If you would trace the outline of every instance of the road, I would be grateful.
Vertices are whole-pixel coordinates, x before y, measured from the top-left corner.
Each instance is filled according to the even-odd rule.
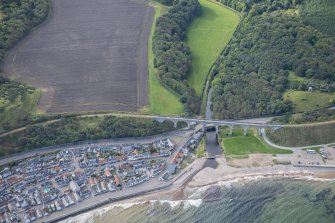
[[[170,132],[157,135],[144,137],[122,138],[106,139],[102,140],[86,141],[68,144],[53,146],[41,148],[22,153],[16,154],[6,157],[0,159],[0,165],[3,165],[14,160],[14,161],[23,159],[34,156],[37,154],[41,154],[58,151],[58,150],[65,149],[74,148],[91,144],[96,144],[96,145],[109,143],[107,144],[118,144],[127,143],[127,144],[135,142],[142,143],[155,141],[160,139],[163,137],[170,137],[182,135],[189,133],[186,131],[172,131],[174,132]]]

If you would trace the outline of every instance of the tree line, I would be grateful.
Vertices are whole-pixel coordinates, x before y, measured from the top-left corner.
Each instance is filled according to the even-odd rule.
[[[158,2],[164,5],[169,6],[173,5],[174,1],[175,0],[155,0]]]
[[[47,17],[49,9],[49,5],[48,0],[2,0],[0,3],[0,61],[2,64],[6,51],[10,48],[21,38],[25,35],[35,26],[43,21]]]
[[[174,130],[174,125],[172,122],[166,121],[162,123],[150,119],[130,118],[122,118],[111,116],[107,116],[103,118],[95,117],[78,118],[74,117],[68,118],[64,118],[59,121],[46,125],[36,125],[28,127],[23,131],[0,138],[0,156],[2,156],[14,153],[28,151],[28,150],[42,147],[62,144],[88,140],[106,139],[128,137],[139,137],[159,134]],[[90,127],[84,123],[93,123],[95,127]]]
[[[335,41],[334,37],[325,36],[313,27],[305,25],[303,19],[294,12],[302,2],[298,0],[281,0],[267,1],[255,0],[245,1],[239,0],[235,1],[223,0],[221,1],[244,12],[244,17],[235,35],[221,56],[217,60],[213,70],[215,77],[212,83],[213,90],[212,97],[214,116],[219,119],[228,118],[240,118],[284,113],[290,111],[292,106],[290,101],[284,101],[282,93],[291,86],[288,81],[288,71],[294,71],[297,75],[305,78],[305,82],[292,87],[305,89],[312,85],[317,90],[334,92],[335,70]]]
[[[198,0],[181,0],[179,1],[175,1],[167,13],[157,19],[156,26],[153,37],[153,43],[154,65],[157,71],[157,74],[161,83],[180,97],[180,101],[185,105],[185,112],[188,114],[197,114],[200,109],[200,99],[196,94],[194,89],[187,84],[186,78],[191,68],[191,54],[190,49],[185,42],[187,28],[194,18],[201,14],[201,7]],[[162,4],[166,2],[170,3],[172,1],[166,1],[162,0]]]

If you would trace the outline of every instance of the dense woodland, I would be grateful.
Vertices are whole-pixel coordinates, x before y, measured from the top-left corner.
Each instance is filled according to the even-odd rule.
[[[175,93],[180,96],[180,101],[185,104],[185,112],[188,114],[197,114],[200,109],[200,99],[192,88],[188,86],[186,79],[191,67],[191,53],[189,48],[185,43],[187,27],[195,17],[201,15],[201,6],[197,0],[181,0],[175,2],[168,12],[157,19],[156,27],[153,38],[153,42],[154,64],[157,70],[157,74],[162,84],[164,85]],[[165,2],[164,0],[160,2]]]
[[[2,62],[6,51],[10,48],[21,38],[35,26],[40,23],[45,19],[48,14],[49,7],[48,0],[1,0],[0,5],[0,62]]]
[[[305,0],[302,4],[300,11],[304,21],[306,24],[310,25],[324,33],[331,35],[335,35],[335,1],[333,0]]]
[[[169,6],[173,5],[174,1],[175,0],[155,0],[158,2],[164,5]]]
[[[29,126],[26,130],[1,138],[0,139],[0,156],[7,155],[13,153],[27,151],[31,149],[60,144],[89,140],[103,139],[127,137],[138,137],[158,134],[174,130],[174,124],[171,122],[166,122],[160,123],[150,119],[128,118],[119,118],[111,116],[109,116],[102,118],[95,117],[83,118],[66,118],[48,125],[43,125]]]
[[[212,84],[213,90],[212,97],[214,117],[221,119],[226,118],[239,118],[283,113],[291,110],[291,101],[283,101],[282,93],[288,88],[306,89],[311,85],[317,90],[325,92],[335,92],[335,39],[320,32],[311,26],[306,25],[303,19],[297,12],[302,1],[296,0],[277,0],[271,1],[253,0],[247,1],[239,0],[235,1],[221,0],[226,4],[244,12],[244,17],[235,35],[224,52],[218,59],[213,71],[216,76]],[[288,71],[293,71],[299,76],[306,78],[304,83],[292,86],[288,83]]]
[[[3,111],[4,107],[3,107],[5,104],[14,102],[18,97],[23,98],[33,90],[33,88],[14,81],[10,81],[7,79],[1,76],[0,77],[0,96],[1,94],[0,101],[0,113]]]

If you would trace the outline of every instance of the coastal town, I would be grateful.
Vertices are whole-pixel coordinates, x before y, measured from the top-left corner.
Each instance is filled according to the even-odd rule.
[[[203,125],[198,125],[183,130],[161,135],[141,138],[115,139],[103,141],[85,142],[78,145],[62,145],[50,148],[46,148],[42,151],[33,155],[29,154],[24,158],[16,158],[0,165],[0,223],[23,222],[27,223],[34,222],[54,222],[79,213],[83,210],[89,210],[122,199],[165,188],[184,177],[181,182],[186,182],[202,169],[207,173],[210,166],[212,170],[233,172],[246,171],[258,171],[256,167],[251,168],[247,165],[238,167],[231,161],[226,160],[221,148],[217,145],[216,133],[212,127],[205,129]],[[329,146],[324,148],[294,149],[292,154],[278,154],[267,163],[264,157],[273,156],[263,154],[263,161],[259,161],[258,166],[263,171],[286,170],[287,172],[294,171],[301,171],[307,168],[322,168],[318,171],[327,171],[334,166],[335,149]],[[200,159],[196,155],[205,134],[207,147],[205,159]],[[239,165],[246,161],[240,158]],[[253,161],[253,155],[247,160]],[[225,175],[221,173],[216,177]],[[217,162],[220,168],[216,168]]]
[[[183,160],[188,154],[188,148],[194,148],[202,134],[202,131],[183,137],[183,142],[166,137],[150,142],[119,143],[113,144],[108,143],[102,144],[91,144],[40,154],[21,160],[11,162],[1,167],[0,176],[0,222],[21,222],[30,223],[62,211],[87,199],[108,193],[112,194],[118,191],[126,191],[130,188],[137,187],[145,182],[154,180],[162,182],[167,182],[182,168]]]

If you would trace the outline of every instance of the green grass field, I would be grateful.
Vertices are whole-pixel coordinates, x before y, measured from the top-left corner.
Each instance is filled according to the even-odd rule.
[[[289,71],[288,80],[289,82],[293,83],[297,83],[297,84],[301,83],[305,80],[304,78],[297,75],[292,71]]]
[[[293,152],[289,150],[285,150],[274,148],[266,144],[258,135],[256,129],[248,129],[245,137],[243,129],[234,129],[231,137],[229,134],[229,128],[221,128],[219,134],[220,139],[219,139],[221,147],[224,148],[224,152],[226,156],[246,155],[254,153],[273,154],[288,154]]]
[[[5,104],[7,105],[2,108],[3,109],[1,113],[0,114],[0,132],[4,131],[3,127],[2,129],[4,123],[8,123],[12,125],[15,125],[19,119],[21,119],[30,114],[34,112],[37,104],[40,97],[41,92],[39,90],[35,90],[31,93],[26,95],[26,96],[22,101],[20,97],[15,99],[14,103]]]
[[[188,82],[195,90],[198,95],[201,95],[204,88],[208,72],[211,66],[231,39],[240,20],[239,15],[233,11],[227,8],[206,0],[199,0],[202,7],[202,13],[201,17],[195,19],[190,26],[187,33],[187,45],[191,48],[192,58],[192,70],[188,77]]]
[[[323,93],[317,91],[307,92],[309,91],[304,91],[288,90],[283,95],[284,99],[288,99],[292,101],[293,103],[293,110],[294,112],[298,112],[311,111],[329,106],[331,106],[335,101],[335,94]]]
[[[93,129],[99,126],[99,124],[103,121],[103,117],[99,117],[95,118],[96,117],[91,117],[89,118],[79,119],[78,121],[79,125],[79,129],[82,130],[89,129]]]
[[[289,126],[281,128],[273,132],[271,130],[267,130],[267,136],[273,143],[284,146],[306,146],[323,144],[334,143],[335,141],[335,122],[328,122],[328,123],[297,126]]]
[[[179,97],[168,90],[163,86],[160,83],[155,70],[153,62],[152,41],[152,37],[155,29],[156,19],[166,10],[164,6],[156,2],[149,2],[155,8],[155,12],[153,24],[149,38],[148,47],[148,59],[149,81],[149,104],[150,102],[149,108],[142,109],[142,112],[147,113],[159,114],[164,115],[178,115],[184,113],[184,108],[182,104],[179,100]]]

